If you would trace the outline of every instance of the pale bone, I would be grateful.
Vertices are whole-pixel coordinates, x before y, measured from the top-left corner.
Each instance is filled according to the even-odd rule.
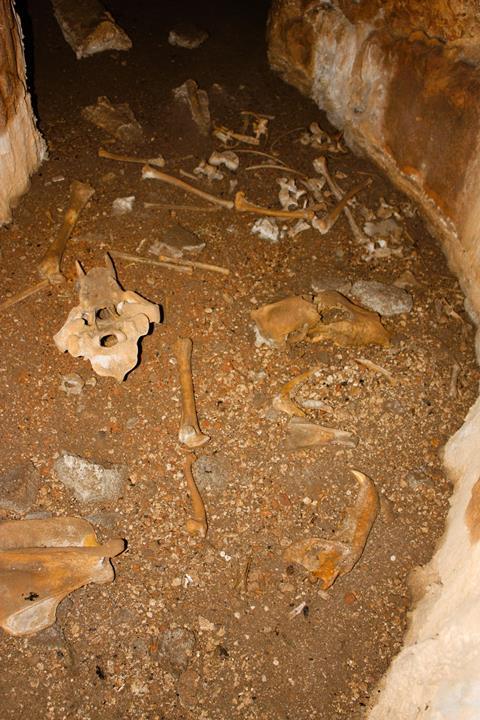
[[[282,386],[279,393],[273,398],[272,404],[274,408],[287,414],[292,416],[305,417],[306,414],[293,399],[292,396],[294,392],[313,375],[318,372],[321,368],[320,366],[316,366],[295,377]]]
[[[189,338],[178,338],[175,347],[175,351],[178,367],[182,398],[182,406],[181,421],[178,435],[180,442],[190,448],[195,448],[200,447],[209,442],[210,437],[202,433],[200,429],[196,410],[192,374],[192,340]]]
[[[355,186],[343,196],[336,206],[329,211],[324,217],[320,218],[315,217],[312,223],[312,227],[322,234],[327,234],[334,225],[338,219],[341,213],[345,208],[350,200],[359,192],[368,186],[372,181],[368,180]]]
[[[183,204],[176,204],[149,202],[144,202],[143,205],[145,209],[160,209],[174,211],[179,211],[204,212],[217,212],[222,209],[216,206],[212,207],[205,207],[193,205]]]
[[[100,147],[98,151],[98,156],[105,159],[108,159],[120,162],[125,162],[144,165],[146,164],[157,167],[164,167],[165,163],[165,159],[161,155],[155,158],[150,158],[146,159],[128,155],[113,153]]]
[[[192,453],[185,457],[184,466],[184,476],[191,499],[192,505],[192,516],[187,520],[186,525],[187,532],[192,535],[198,535],[204,539],[207,534],[208,526],[204,502],[193,477],[192,466],[196,459],[195,455]]]
[[[256,146],[260,145],[260,139],[258,138],[247,135],[241,133],[237,133],[231,130],[224,126],[215,126],[213,133],[215,137],[226,145],[234,140],[248,144]]]
[[[13,636],[33,634],[55,623],[58,603],[71,592],[89,583],[108,583],[114,579],[114,571],[109,559],[123,553],[126,543],[119,538],[110,540],[104,545],[99,545],[92,525],[82,518],[57,517],[45,519],[7,521],[0,523],[0,627]]]
[[[359,485],[359,493],[353,507],[349,509],[347,518],[340,532],[341,540],[328,540],[315,537],[295,542],[284,551],[284,560],[289,563],[294,562],[300,564],[312,573],[314,579],[320,580],[324,591],[332,586],[336,579],[350,572],[361,558],[369,535],[379,511],[379,500],[377,491],[373,482],[367,475],[355,470],[351,470]]]
[[[277,224],[275,220],[272,220],[266,217],[256,220],[251,229],[251,233],[258,236],[262,239],[274,243],[278,242],[280,232]],[[304,222],[303,220],[298,222]]]
[[[270,169],[279,170],[283,172],[290,172],[299,176],[304,179],[308,177],[302,173],[294,168],[284,165],[274,164],[265,163],[248,166],[245,171],[249,171],[263,169]],[[239,149],[237,152],[241,152]]]
[[[291,178],[282,177],[277,179],[277,183],[281,186],[278,195],[280,204],[284,210],[289,210],[298,207],[298,202],[301,197],[305,195],[305,190],[299,190],[295,184],[295,180]]]
[[[193,120],[197,126],[199,132],[203,135],[208,135],[211,127],[211,119],[210,115],[208,94],[203,90],[199,88],[196,82],[192,79],[188,79],[180,86],[173,90],[174,98],[179,101],[185,102],[188,106]]]
[[[342,192],[339,187],[331,177],[330,175],[325,157],[321,156],[315,162],[315,170],[324,176],[331,191],[339,202],[342,200]],[[350,225],[353,235],[358,242],[364,244],[368,242],[368,239],[360,229],[354,218],[352,213],[348,207],[344,207],[343,211]]]
[[[175,258],[169,256],[161,255],[156,256],[161,260],[154,260],[141,256],[132,255],[117,251],[111,251],[112,255],[128,261],[143,263],[152,265],[166,267],[190,274],[192,274],[193,269],[201,269],[216,272],[223,275],[229,275],[231,271],[227,268],[202,262]]]
[[[131,262],[141,263],[170,269],[184,274],[193,275],[193,268],[182,265],[179,265],[172,262],[152,259],[140,256],[110,250],[109,253],[112,257],[117,258]],[[167,256],[158,256],[162,258]]]
[[[358,439],[350,432],[327,427],[320,426],[305,420],[300,417],[294,417],[289,422],[287,428],[287,436],[285,444],[286,450],[292,451],[330,445],[340,445],[346,447],[353,448],[358,445]]]
[[[256,339],[257,345],[265,344],[271,347],[283,348],[287,344],[299,342],[305,338],[309,330],[318,324],[320,317],[313,304],[297,296],[292,296],[271,304],[265,305],[251,312],[251,318],[255,321]]]
[[[54,341],[59,350],[63,352],[67,351],[74,357],[83,357],[89,360],[94,371],[101,376],[110,376],[122,381],[127,373],[136,366],[138,359],[138,341],[141,336],[147,334],[151,323],[160,323],[160,313],[159,306],[146,300],[135,292],[123,290],[117,282],[114,265],[107,254],[105,268],[92,268],[86,275],[77,261],[77,271],[79,279],[79,305],[72,309],[63,327],[54,337]]]
[[[48,248],[39,264],[39,271],[42,276],[49,280],[50,283],[60,283],[63,279],[61,272],[61,263],[68,240],[77,222],[80,213],[93,195],[95,190],[88,184],[75,180],[71,184],[71,192],[69,205],[65,213],[62,226],[56,237],[52,242]]]
[[[285,219],[298,219],[298,218],[310,220],[314,218],[314,210],[301,210],[287,211],[278,209],[272,209],[254,205],[247,200],[243,192],[237,192],[235,196],[235,209],[240,212],[247,212],[272,217],[277,217]]]
[[[48,280],[44,279],[46,280],[41,280],[30,287],[18,292],[0,304],[0,312],[10,308],[27,298],[43,289],[47,288],[50,284]]]
[[[458,394],[458,390],[457,388],[460,371],[460,366],[455,360],[452,367],[449,389],[449,394],[448,392],[450,398],[456,398]]]
[[[142,168],[142,179],[156,179],[181,189],[188,193],[193,194],[215,204],[227,209],[233,209],[235,204],[231,201],[225,200],[209,193],[203,191],[173,176],[169,175],[147,165]]]
[[[214,180],[221,180],[224,178],[224,174],[216,166],[212,165],[204,160],[202,160],[199,164],[193,171],[194,176],[205,176],[208,180],[210,182]]]
[[[356,362],[361,365],[372,371],[381,375],[387,379],[392,385],[397,385],[397,380],[392,374],[392,373],[376,363],[368,359],[364,358],[356,358]]]
[[[223,165],[231,171],[236,171],[239,166],[239,158],[237,154],[232,151],[227,150],[222,152],[219,152],[215,150],[210,156],[208,161],[210,165],[219,166]]]
[[[382,325],[378,314],[354,304],[338,292],[325,290],[315,296],[314,303],[320,316],[320,322],[309,330],[308,339],[314,343],[328,340],[342,346],[360,346],[372,344],[384,346],[388,346],[390,341],[389,333]],[[339,310],[343,318],[336,320],[329,321],[329,312]]]

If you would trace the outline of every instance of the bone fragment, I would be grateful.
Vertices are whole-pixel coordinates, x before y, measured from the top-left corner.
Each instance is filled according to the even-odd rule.
[[[146,159],[128,155],[113,153],[103,148],[99,148],[98,153],[99,157],[120,162],[125,162],[145,165],[145,164],[157,167],[164,167],[165,163],[165,160],[161,154],[155,158],[150,158]]]
[[[287,211],[279,209],[271,209],[255,205],[246,200],[244,192],[237,192],[235,196],[235,209],[240,212],[248,212],[271,217],[278,217],[286,219],[296,219],[300,218],[310,220],[314,219],[314,214],[313,210],[301,210]]]
[[[55,517],[41,520],[13,520],[0,523],[0,626],[8,633],[14,635],[30,635],[55,623],[57,606],[62,599],[75,590],[89,583],[106,583],[114,580],[114,572],[109,559],[123,553],[126,543],[118,538],[110,540],[104,545],[99,545],[92,526],[86,520],[70,517]]]
[[[460,371],[460,366],[455,360],[452,367],[451,376],[449,390],[449,397],[455,399],[458,394],[458,389],[457,387],[458,383],[458,379]]]
[[[215,150],[210,156],[208,160],[209,164],[217,167],[223,165],[228,169],[234,172],[238,169],[239,165],[239,158],[237,154],[232,151],[228,150],[221,152]]]
[[[80,213],[93,195],[95,191],[89,184],[74,180],[71,185],[71,192],[69,205],[65,213],[62,226],[56,237],[50,245],[39,264],[39,270],[40,274],[53,284],[59,283],[63,280],[63,276],[61,272],[61,263],[67,242],[77,222]]]
[[[339,187],[330,175],[325,157],[321,156],[314,161],[315,170],[321,174],[325,178],[330,189],[338,201],[342,201],[342,192]],[[359,227],[354,218],[352,213],[348,207],[344,207],[343,211],[350,225],[353,234],[355,238],[359,243],[364,244],[368,243],[368,239]]]
[[[144,142],[144,134],[141,126],[135,117],[128,103],[124,103],[112,104],[107,96],[99,96],[95,105],[87,106],[83,108],[82,113],[83,117],[89,122],[106,132],[121,142],[134,145]]]
[[[175,177],[162,172],[146,164],[142,169],[142,179],[156,179],[179,188],[187,192],[195,195],[224,208],[230,209],[234,209],[234,203],[231,201],[223,199],[194,187],[191,185]]]
[[[374,362],[368,359],[364,358],[356,358],[356,362],[361,365],[372,371],[381,375],[387,379],[392,385],[396,385],[397,381],[391,372]]]
[[[174,270],[181,273],[192,275],[193,273],[193,268],[177,264],[173,262],[156,260],[140,256],[128,254],[123,252],[110,250],[109,254],[116,258],[119,258],[131,262],[135,262],[152,265],[159,267],[162,267]]]
[[[311,572],[314,578],[321,581],[323,590],[330,588],[337,578],[349,573],[354,567],[362,556],[368,537],[379,511],[379,500],[377,491],[372,480],[362,472],[351,470],[359,485],[359,491],[355,504],[348,512],[347,518],[339,534],[342,539],[336,540],[327,540],[315,537],[295,542],[284,551],[284,561],[298,563]]]
[[[210,115],[208,94],[203,90],[199,88],[196,82],[192,79],[189,79],[180,86],[173,90],[174,98],[178,101],[184,102],[188,105],[192,118],[200,133],[205,136],[209,134],[211,126],[211,119]]]
[[[289,422],[287,429],[287,435],[285,446],[287,450],[292,451],[328,445],[340,445],[346,447],[355,448],[358,444],[358,439],[350,432],[322,426],[311,423],[299,417],[294,417]]]
[[[1,312],[12,307],[20,302],[50,285],[49,281],[45,279],[46,280],[41,280],[30,287],[18,292],[0,304],[0,312]]]
[[[263,169],[271,169],[278,170],[286,172],[290,172],[299,176],[305,179],[307,178],[307,176],[293,168],[290,167],[283,164],[281,165],[264,163],[266,164],[257,164],[246,167],[246,171],[256,170]]]
[[[292,416],[305,417],[306,413],[299,407],[292,397],[293,393],[314,374],[320,370],[320,366],[316,366],[295,377],[283,385],[279,393],[273,399],[272,404],[274,408],[287,414]]]
[[[312,223],[312,227],[322,234],[327,234],[334,225],[338,219],[341,213],[345,208],[348,202],[359,192],[368,186],[372,181],[368,180],[357,185],[344,195],[335,207],[322,218],[315,217]]]
[[[194,176],[205,176],[210,183],[214,180],[221,180],[224,178],[224,174],[220,171],[218,167],[202,160],[199,164],[193,171]]]
[[[206,537],[208,526],[204,502],[193,477],[192,466],[196,459],[195,455],[192,453],[185,457],[184,466],[184,474],[188,490],[191,498],[192,506],[192,516],[187,520],[186,525],[187,532],[192,535],[198,535],[203,538]]]
[[[175,350],[178,366],[182,397],[182,410],[180,427],[178,436],[181,443],[190,448],[195,448],[200,447],[209,442],[210,437],[202,433],[199,426],[195,403],[192,373],[192,340],[189,338],[178,338],[175,346]]]
[[[341,346],[358,346],[372,344],[386,346],[391,342],[389,334],[380,321],[379,314],[361,307],[351,302],[339,292],[326,290],[316,295],[315,300],[315,305],[321,319],[317,325],[309,330],[308,335],[311,342],[315,343],[325,340],[329,340]],[[335,318],[340,311],[340,319]],[[329,318],[333,312],[333,319]]]
[[[204,212],[217,212],[222,209],[218,206],[210,207],[204,207],[195,205],[175,204],[162,203],[148,202],[143,203],[145,209],[160,209],[167,210],[175,212],[176,211]]]
[[[231,130],[224,126],[215,126],[213,133],[216,138],[225,144],[227,144],[235,140],[239,142],[256,146],[260,145],[260,138],[235,132]]]
[[[144,257],[129,254],[117,251],[111,251],[110,254],[125,260],[165,267],[170,267],[181,272],[192,274],[194,268],[212,271],[224,275],[230,275],[230,270],[221,266],[190,260],[176,258],[164,255],[158,255],[159,261]]]
[[[297,296],[292,296],[271,304],[265,305],[251,312],[251,318],[255,321],[256,341],[257,345],[265,344],[271,347],[283,348],[287,344],[292,344],[302,341],[310,329],[316,326],[320,318],[313,304]]]
[[[116,24],[114,19],[98,0],[81,0],[51,0],[55,16],[66,41],[71,47],[78,59],[92,55],[99,52],[113,50],[129,50],[132,46],[132,42],[123,29]]]

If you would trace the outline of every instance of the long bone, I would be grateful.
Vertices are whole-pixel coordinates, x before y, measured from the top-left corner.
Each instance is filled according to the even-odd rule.
[[[325,178],[330,189],[338,201],[341,201],[343,196],[339,187],[330,175],[325,157],[321,156],[315,161],[315,169]],[[355,220],[352,213],[348,207],[344,207],[343,211],[350,225],[353,235],[358,242],[364,244],[369,241],[368,239],[361,230]]]
[[[93,195],[95,191],[89,184],[74,180],[71,184],[71,193],[69,205],[65,213],[63,223],[59,232],[48,248],[39,264],[39,269],[40,275],[47,279],[51,284],[57,284],[62,281],[63,277],[60,267],[67,242],[77,222],[80,213]]]
[[[175,177],[162,172],[146,164],[142,169],[142,179],[156,179],[181,189],[189,193],[193,194],[219,206],[229,209],[233,209],[234,205],[233,201],[225,200],[209,193],[203,191]]]
[[[155,158],[142,158],[121,154],[113,153],[100,147],[98,151],[98,156],[102,158],[108,159],[120,162],[126,162],[144,165],[146,164],[158,167],[164,167],[165,161],[162,156]]]
[[[242,212],[248,212],[271,217],[278,217],[286,219],[300,219],[312,220],[315,216],[314,211],[310,209],[306,210],[302,209],[291,211],[272,209],[254,205],[247,200],[243,192],[237,192],[235,196],[235,210]]]
[[[199,426],[195,403],[192,373],[192,340],[189,338],[178,338],[175,347],[175,353],[178,365],[182,397],[182,405],[181,422],[178,435],[180,442],[190,448],[195,448],[200,447],[209,442],[210,437],[202,433]]]
[[[372,181],[368,180],[356,185],[341,198],[336,206],[331,210],[322,218],[315,218],[312,223],[312,226],[321,234],[325,234],[329,232],[338,219],[342,211],[344,211],[348,202],[352,198],[358,193],[369,185]]]
[[[185,457],[184,466],[184,476],[191,499],[192,505],[192,516],[187,520],[186,525],[187,532],[192,535],[200,535],[200,537],[205,538],[208,530],[208,526],[204,502],[193,477],[192,466],[196,460],[196,456],[192,453]]]

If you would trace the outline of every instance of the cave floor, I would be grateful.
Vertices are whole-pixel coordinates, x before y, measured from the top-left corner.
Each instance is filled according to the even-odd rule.
[[[370,176],[372,183],[351,208],[360,223],[365,209],[376,211],[382,198],[397,211],[404,231],[400,255],[366,260],[343,215],[326,236],[311,229],[273,244],[250,233],[256,217],[227,210],[208,212],[144,208],[144,202],[203,205],[202,201],[153,180],[141,181],[141,167],[98,158],[98,147],[148,157],[164,154],[167,173],[190,172],[221,143],[198,133],[186,108],[174,102],[171,91],[190,77],[209,93],[211,113],[216,123],[241,130],[244,109],[274,116],[260,151],[278,153],[278,160],[311,177],[317,150],[298,141],[312,121],[329,128],[318,109],[269,71],[265,53],[265,3],[191,3],[109,2],[109,8],[134,41],[129,53],[110,52],[77,61],[53,19],[49,2],[27,2],[26,37],[35,107],[50,153],[14,214],[12,225],[0,231],[1,300],[37,281],[37,264],[61,222],[73,178],[89,182],[96,189],[70,240],[63,267],[67,280],[20,303],[2,316],[0,474],[25,461],[33,463],[43,482],[30,512],[37,516],[72,515],[90,518],[101,540],[116,536],[128,539],[128,551],[114,560],[115,582],[78,589],[59,605],[56,625],[29,638],[0,635],[2,718],[175,720],[179,718],[291,720],[361,718],[385,669],[402,644],[409,605],[407,576],[412,567],[429,561],[444,525],[451,488],[441,468],[441,449],[475,399],[478,376],[473,351],[473,327],[463,308],[463,295],[440,250],[410,203],[370,163],[348,154],[326,152],[329,167],[345,190]],[[120,283],[164,307],[164,320],[141,343],[141,361],[123,383],[95,376],[88,362],[57,351],[52,339],[77,301],[74,260],[88,269],[101,263],[108,248],[155,259],[148,249],[175,223],[197,234],[207,247],[194,259],[230,268],[230,276],[197,270],[190,276],[155,266],[115,261]],[[256,345],[250,312],[258,306],[292,294],[310,294],[312,285],[328,278],[378,280],[390,285],[408,271],[414,276],[412,312],[382,320],[392,337],[391,346],[354,348],[301,342],[281,351]],[[312,536],[332,538],[357,493],[350,467],[371,476],[381,497],[380,512],[359,563],[325,593],[298,564],[288,564],[281,556],[291,541]],[[201,425],[212,441],[198,451],[194,472],[208,512],[209,530],[206,541],[190,537],[184,528],[191,509],[182,472],[184,451],[178,442],[180,392],[173,348],[178,336],[192,337],[196,399]],[[307,411],[313,421],[352,432],[360,439],[357,448],[332,446],[290,453],[285,446],[287,416],[272,409],[271,400],[284,382],[317,364],[322,370],[297,395],[327,402],[334,412]],[[122,498],[109,504],[80,504],[55,476],[54,461],[63,450],[102,463],[120,463],[129,467],[129,480]],[[269,159],[241,152],[240,169],[219,181],[185,180],[220,196],[231,197],[230,178],[257,204],[276,206],[280,170],[247,168]],[[87,123],[80,111],[103,94],[114,102],[128,102],[145,131],[146,141],[132,149]],[[192,51],[168,45],[168,30],[187,17],[210,32],[208,42]],[[61,378],[75,372],[87,383],[78,396],[64,393]],[[114,198],[135,195],[132,213],[112,216]],[[355,362],[361,356],[392,372],[395,383]],[[454,364],[460,366],[456,393],[449,392]],[[167,630],[183,627],[176,640]],[[1,518],[18,517],[2,510]]]

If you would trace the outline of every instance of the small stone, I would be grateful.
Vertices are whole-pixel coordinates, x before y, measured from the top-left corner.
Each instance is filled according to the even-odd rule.
[[[66,487],[71,488],[77,500],[82,503],[95,502],[107,502],[116,500],[122,496],[129,476],[128,468],[123,465],[104,466],[75,455],[64,452],[55,462],[55,471],[59,479]]]
[[[166,228],[162,237],[154,242],[149,249],[149,253],[153,255],[168,255],[171,257],[178,258],[182,257],[185,252],[199,252],[205,248],[206,244],[193,232],[176,223],[175,225]]]
[[[200,680],[199,674],[195,671],[191,669],[188,669],[180,675],[177,685],[177,690],[179,695],[180,701],[185,708],[189,709],[193,709],[197,702],[197,691]]]
[[[114,512],[105,512],[103,513],[98,513],[89,515],[84,518],[96,526],[108,529],[113,529],[117,524],[120,518],[118,513]]]
[[[17,513],[27,513],[35,503],[41,482],[39,473],[31,462],[19,463],[0,477],[0,508]]]
[[[341,276],[330,275],[326,275],[314,279],[311,284],[312,290],[316,293],[324,291],[336,291],[344,295],[348,295],[352,285],[350,281]]]
[[[194,632],[187,628],[176,628],[163,631],[158,639],[159,654],[166,658],[173,669],[177,672],[185,671],[193,654],[196,643],[196,638]]]
[[[209,632],[213,632],[215,629],[215,624],[209,621],[209,620],[202,616],[198,616],[198,621],[199,629],[202,631]]]
[[[208,38],[208,34],[205,30],[201,29],[190,23],[181,23],[170,31],[168,37],[168,41],[170,45],[192,50],[197,48],[205,42]]]
[[[413,305],[413,300],[411,295],[403,289],[392,285],[388,285],[375,281],[358,281],[353,284],[351,291],[353,296],[364,306],[386,317],[411,312]]]
[[[224,488],[230,483],[231,475],[231,466],[227,458],[219,453],[214,455],[201,455],[195,464],[194,469],[195,480],[199,490],[203,490],[210,486],[213,489],[219,489]]]
[[[60,384],[60,389],[68,395],[79,395],[82,393],[85,383],[82,377],[76,373],[72,373],[62,376]]]

